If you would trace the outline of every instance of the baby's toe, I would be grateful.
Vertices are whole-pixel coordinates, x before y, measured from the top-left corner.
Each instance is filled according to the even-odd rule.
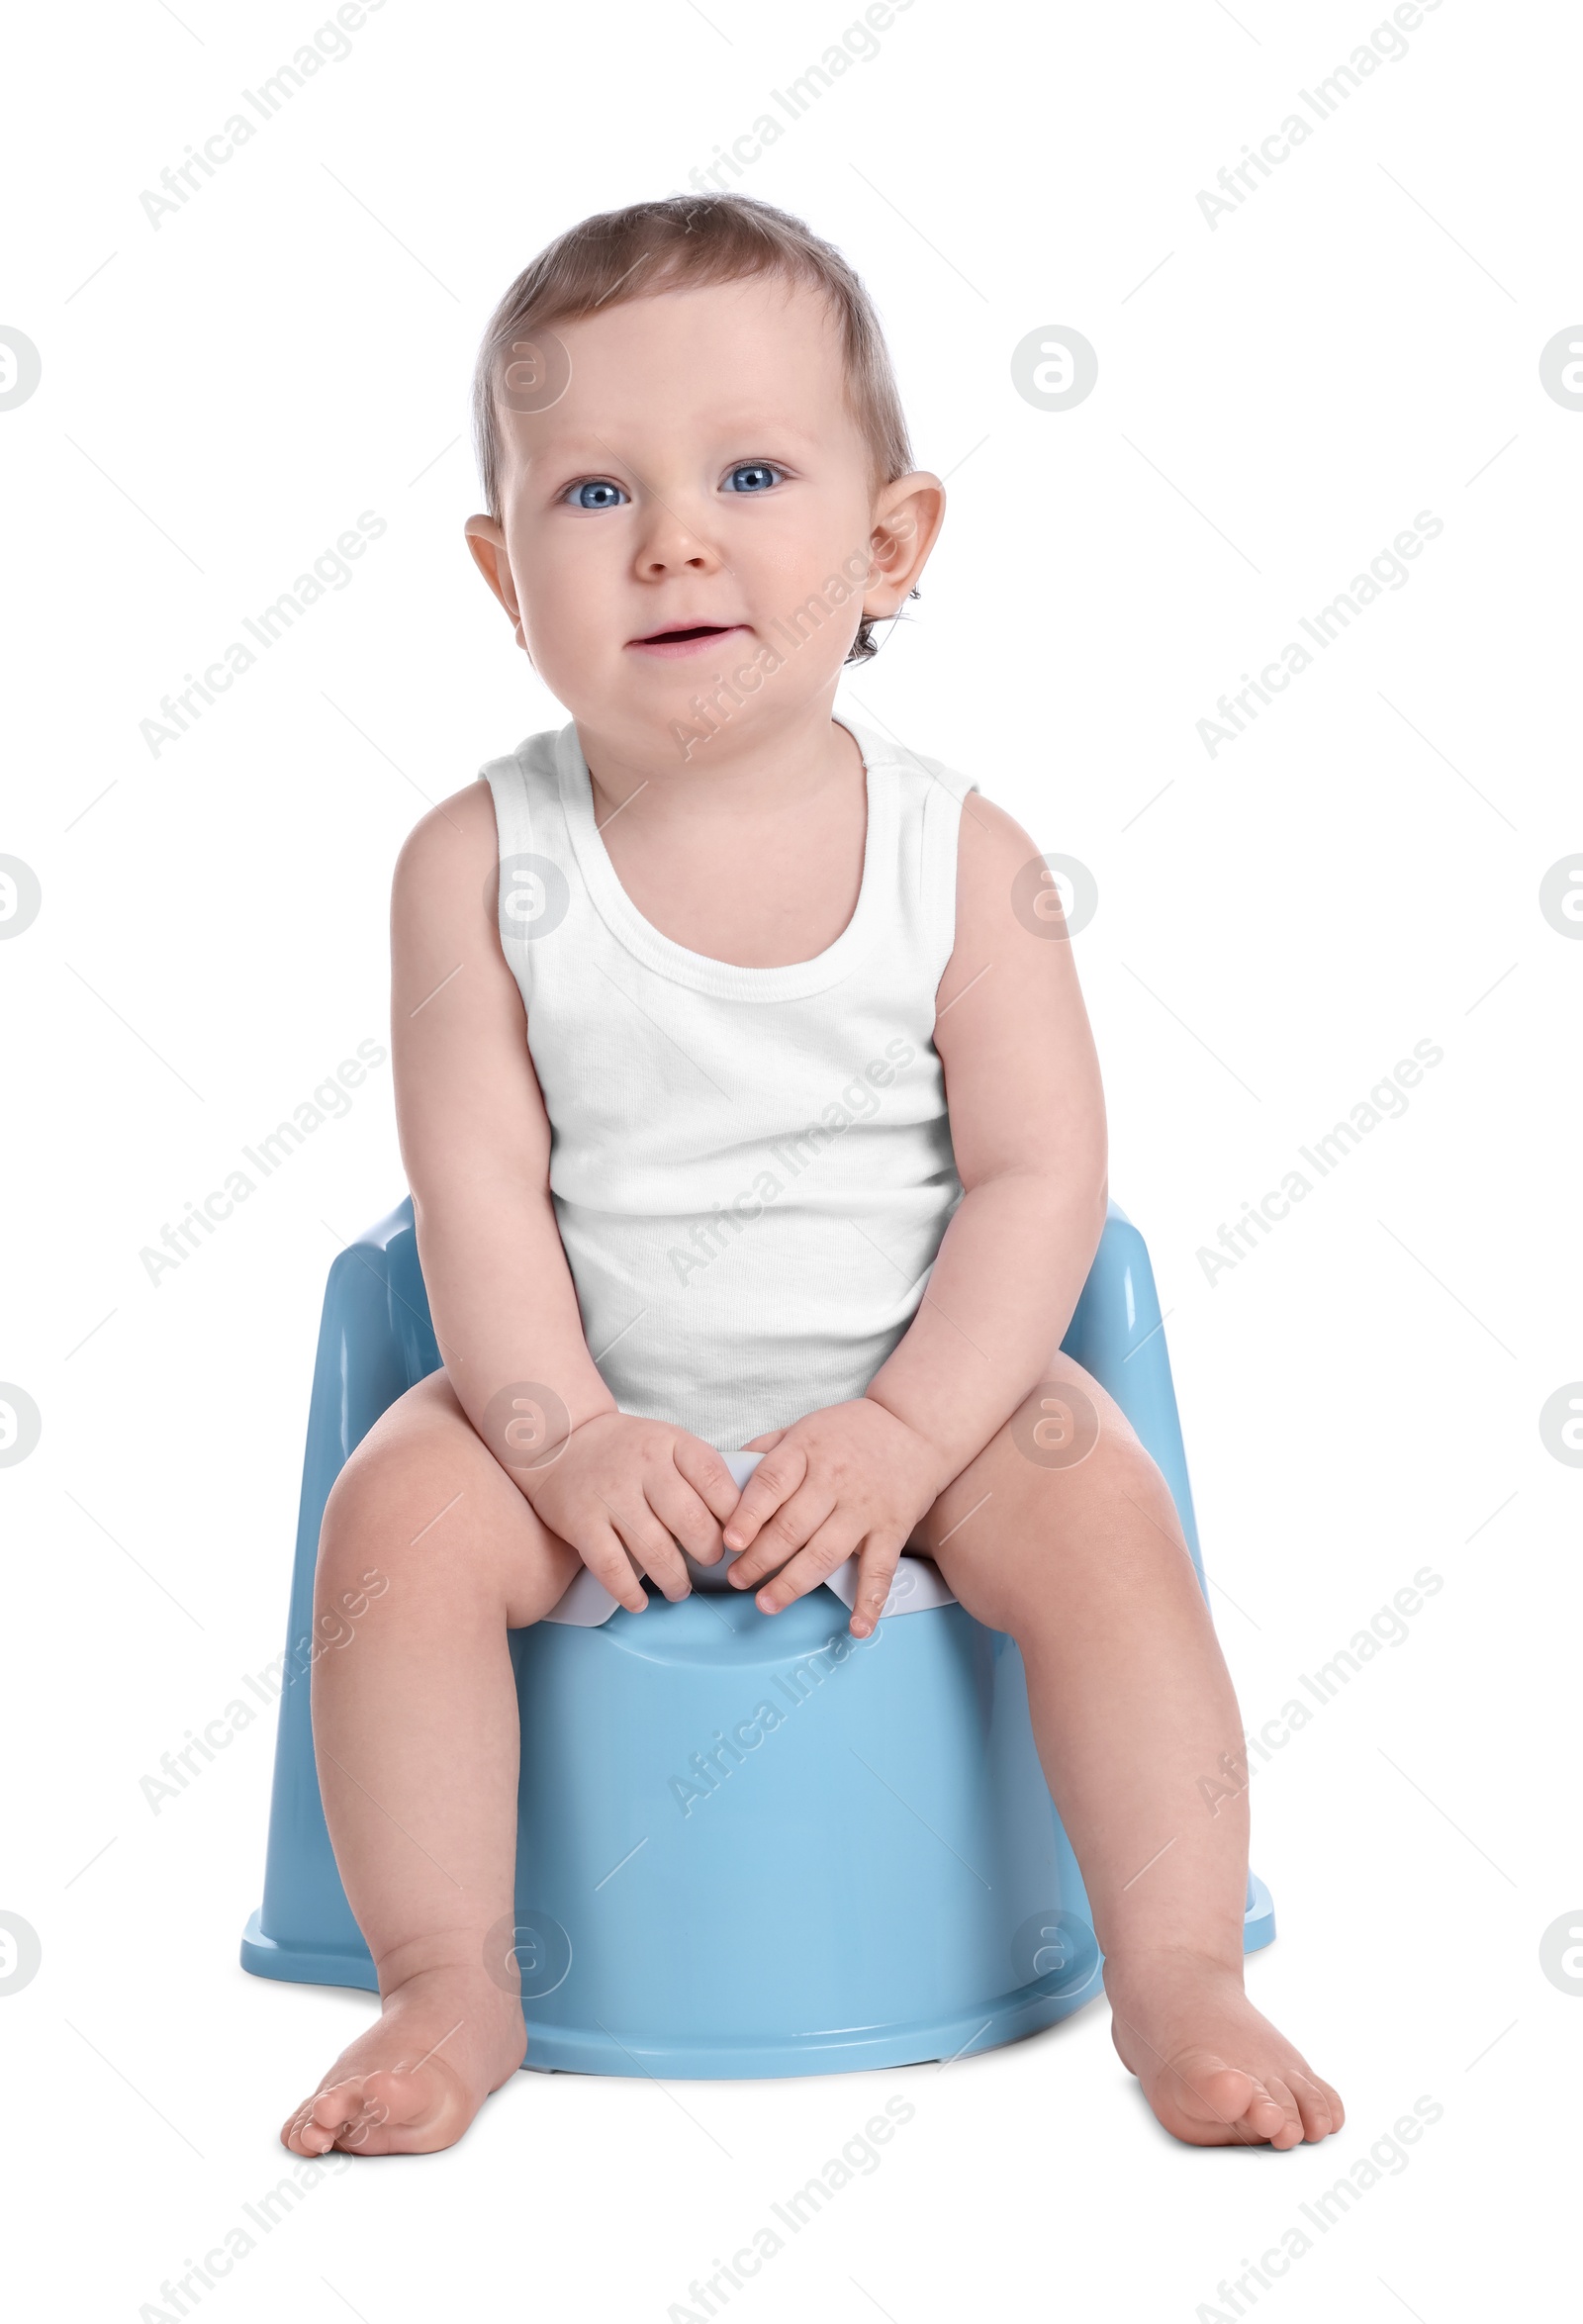
[[[365,2126],[368,2109],[366,2103],[366,2083],[362,2077],[327,2088],[316,2096],[310,2119],[310,2130],[326,2135],[330,2144],[338,2143]]]
[[[1284,2151],[1304,2141],[1305,2128],[1300,2109],[1293,2092],[1283,2079],[1270,2074],[1261,2085],[1267,2104],[1258,2110],[1257,2134],[1277,2150]],[[1272,2128],[1272,2109],[1279,2114],[1279,2122]],[[1248,2118],[1252,2127],[1256,2109],[1251,2105]]]
[[[1339,2096],[1329,2086],[1310,2074],[1294,2072],[1288,2078],[1288,2084],[1297,2101],[1305,2139],[1317,2142],[1340,2128],[1344,2117]]]
[[[282,2142],[292,2151],[317,2158],[328,2151],[347,2116],[344,2094],[348,2086],[342,2085],[320,2090],[299,2106],[282,2130]]]
[[[333,2145],[360,2152],[380,2151],[379,2135],[391,2115],[388,2092],[382,2086],[397,2082],[405,2085],[412,2077],[397,2072],[360,2075],[323,2090],[314,2099],[305,2135],[316,2140],[312,2152],[325,2153]]]
[[[1193,2051],[1175,2059],[1164,2080],[1161,2093],[1190,2127],[1189,2136],[1201,2133],[1228,2143],[1243,2139],[1239,2126],[1260,2088],[1247,2072],[1229,2066],[1213,2052]]]
[[[420,2121],[431,2108],[436,2094],[432,2078],[398,2065],[391,2069],[373,2071],[364,2078],[363,2088],[365,2118],[377,2118],[379,2125],[410,2127]]]

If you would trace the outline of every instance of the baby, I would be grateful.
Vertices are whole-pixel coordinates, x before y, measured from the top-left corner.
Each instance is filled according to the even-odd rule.
[[[328,1499],[317,1572],[322,1606],[377,1563],[394,1584],[355,1651],[318,1661],[312,1705],[325,1811],[348,1898],[376,1964],[383,2008],[281,2132],[299,2154],[443,2149],[524,2059],[523,2011],[486,1957],[489,1931],[512,1924],[519,1718],[507,1632],[549,1615],[577,1579],[636,1613],[725,1575],[770,1616],[843,1569],[856,1638],[873,1633],[903,1551],[932,1560],[962,1606],[1021,1648],[1039,1756],[1086,1883],[1118,2050],[1163,2124],[1184,2142],[1291,2147],[1341,2127],[1341,2099],[1243,1994],[1247,1790],[1206,1813],[1198,1779],[1242,1755],[1240,1715],[1167,1487],[1112,1399],[1061,1349],[1107,1212],[1101,1080],[1059,904],[1034,838],[969,782],[832,714],[839,676],[913,594],[944,518],[941,481],[915,467],[882,333],[863,287],[837,252],[780,210],[728,194],[651,202],[586,221],[549,247],[506,294],[480,355],[475,412],[488,513],[468,521],[470,550],[535,671],[572,715],[423,817],[400,854],[393,890],[393,1053],[400,1134],[442,1368],[400,1397],[357,1447]],[[1062,1402],[1098,1430],[1083,1458],[1051,1467],[1021,1448]],[[809,1132],[854,1083],[883,1094],[840,1139]],[[763,1455],[740,1492],[723,1454]]]

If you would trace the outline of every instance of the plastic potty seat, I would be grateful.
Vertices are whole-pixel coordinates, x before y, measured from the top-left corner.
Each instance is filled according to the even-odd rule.
[[[634,1616],[583,1574],[547,1620],[510,1635],[521,1716],[515,1918],[490,1934],[503,1983],[521,1988],[529,2069],[689,2078],[787,2076],[892,2066],[992,2048],[1066,2017],[1099,1992],[1101,1966],[1082,1883],[1037,1760],[1017,1645],[967,1615],[927,1560],[910,1558],[871,1638],[852,1639],[845,1606],[827,1583],[769,1618],[741,1593],[704,1589]],[[346,1902],[325,1824],[313,1752],[307,1662],[320,1521],[335,1473],[382,1410],[438,1364],[408,1203],[331,1264],[311,1408],[263,1901],[242,1938],[242,1966],[261,1977],[378,1989],[373,1964]],[[1113,1394],[1169,1483],[1202,1585],[1202,1571],[1157,1296],[1143,1239],[1114,1206],[1065,1347]],[[1268,1891],[1249,1879],[1244,1947],[1265,1945],[1275,1932]],[[760,1456],[728,1455],[740,1484]]]

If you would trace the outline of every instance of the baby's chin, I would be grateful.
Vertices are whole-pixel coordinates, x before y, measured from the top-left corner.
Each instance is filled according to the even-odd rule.
[[[529,631],[529,656],[537,675],[587,737],[602,737],[617,748],[695,764],[706,744],[716,759],[750,757],[769,740],[799,731],[801,722],[827,718],[846,644],[844,637],[810,634],[800,641],[794,627],[778,637],[773,626],[748,621],[677,651],[645,650],[605,638],[585,651],[545,650]]]

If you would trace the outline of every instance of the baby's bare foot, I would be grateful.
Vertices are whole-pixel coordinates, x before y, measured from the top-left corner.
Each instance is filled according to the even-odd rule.
[[[526,2040],[520,2002],[478,1968],[434,1968],[419,1973],[387,1995],[379,2022],[352,2043],[281,2130],[281,2141],[292,2152],[318,2157],[334,2148],[361,2155],[431,2152],[460,2139],[487,2095],[509,2080],[522,2062]]]
[[[1161,2124],[1184,2142],[1203,2145],[1267,2143],[1278,2150],[1320,2139],[1341,2128],[1346,2116],[1338,2092],[1313,2073],[1298,2051],[1247,1999],[1238,1971],[1202,1955],[1161,1952],[1105,1962],[1104,1980],[1112,2005],[1112,2036],[1122,2060],[1138,2078]]]

